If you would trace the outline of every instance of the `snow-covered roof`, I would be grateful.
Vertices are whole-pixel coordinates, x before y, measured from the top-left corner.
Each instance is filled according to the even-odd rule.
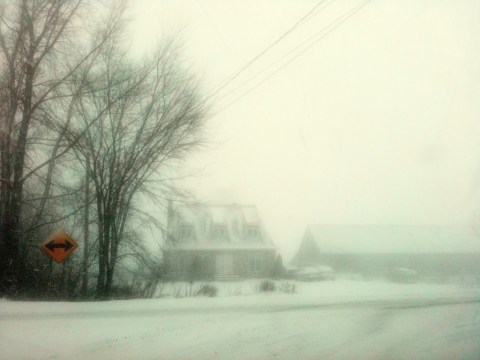
[[[350,254],[414,254],[431,253],[444,254],[467,253],[480,253],[480,238],[473,227],[463,226],[415,226],[397,225],[393,226],[355,225],[308,225],[305,235],[305,239],[314,242],[321,253]]]
[[[261,221],[256,206],[252,205],[228,204],[214,204],[194,203],[196,204],[183,205],[175,207],[169,228],[171,242],[166,246],[179,249],[202,249],[206,250],[237,249],[275,249],[275,246],[265,229]],[[182,227],[189,226],[194,230],[192,236],[186,237],[182,236]],[[218,238],[215,237],[215,229],[220,228],[224,231],[226,236]],[[257,237],[250,237],[247,229],[254,227],[257,231]]]

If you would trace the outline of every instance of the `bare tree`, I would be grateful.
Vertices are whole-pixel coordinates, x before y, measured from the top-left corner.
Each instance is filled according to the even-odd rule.
[[[21,287],[24,278],[25,264],[22,248],[22,207],[25,202],[25,184],[46,166],[50,166],[45,177],[43,196],[46,200],[49,196],[54,167],[53,163],[67,152],[73,145],[71,141],[65,147],[63,142],[64,132],[57,134],[57,140],[51,144],[53,150],[47,158],[42,158],[38,153],[39,145],[32,140],[32,131],[41,128],[51,120],[52,103],[62,98],[70,98],[77,94],[72,94],[65,91],[65,85],[69,84],[76,75],[79,69],[96,56],[106,41],[117,32],[122,23],[121,14],[124,3],[120,3],[97,31],[91,32],[80,26],[84,22],[86,0],[4,0],[0,6],[0,205],[0,292],[6,292],[10,289]],[[64,55],[76,51],[74,44],[81,43],[84,38],[88,38],[88,50],[75,57]],[[38,223],[45,206],[45,200],[32,218]]]
[[[176,44],[174,40],[164,42],[153,57],[139,64],[130,60],[115,42],[109,42],[104,46],[101,57],[102,63],[96,67],[96,81],[91,84],[96,88],[82,96],[78,108],[78,127],[71,135],[72,139],[78,138],[79,133],[86,132],[75,147],[80,159],[90,156],[90,175],[92,179],[96,201],[96,213],[98,224],[98,263],[97,298],[108,298],[111,292],[115,269],[120,256],[121,244],[126,241],[130,223],[135,216],[134,205],[138,195],[148,190],[152,176],[164,172],[171,160],[181,158],[201,143],[200,136],[206,113],[205,103],[199,94],[197,83],[188,70],[182,67]]]

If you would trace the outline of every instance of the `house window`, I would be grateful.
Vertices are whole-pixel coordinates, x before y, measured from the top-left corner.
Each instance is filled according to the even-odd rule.
[[[260,239],[260,230],[258,226],[248,226],[246,229],[246,236],[247,240],[255,241]]]
[[[223,225],[214,225],[212,229],[212,234],[211,239],[215,241],[227,241],[228,239],[228,234],[227,227]]]
[[[183,256],[177,255],[172,255],[170,259],[170,267],[172,272],[175,273],[181,273],[185,272],[185,259]]]
[[[193,240],[194,236],[194,229],[192,225],[181,225],[179,229],[179,235],[178,237],[180,241],[186,241]]]
[[[249,260],[249,271],[254,273],[258,273],[262,271],[262,256],[258,255],[253,255],[255,256],[251,256]]]

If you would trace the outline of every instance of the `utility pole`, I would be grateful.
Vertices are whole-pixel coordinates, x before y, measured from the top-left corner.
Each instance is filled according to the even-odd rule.
[[[86,158],[86,163],[85,186],[85,190],[84,207],[85,205],[84,214],[84,248],[82,270],[82,283],[81,294],[84,299],[87,295],[88,285],[88,263],[89,241],[89,191],[90,173],[89,175],[90,168],[89,153],[87,153]]]

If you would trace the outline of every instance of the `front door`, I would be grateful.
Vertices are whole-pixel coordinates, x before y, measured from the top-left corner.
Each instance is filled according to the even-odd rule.
[[[219,276],[232,276],[234,275],[233,266],[233,255],[223,254],[221,255],[217,255],[216,258],[216,275]]]

